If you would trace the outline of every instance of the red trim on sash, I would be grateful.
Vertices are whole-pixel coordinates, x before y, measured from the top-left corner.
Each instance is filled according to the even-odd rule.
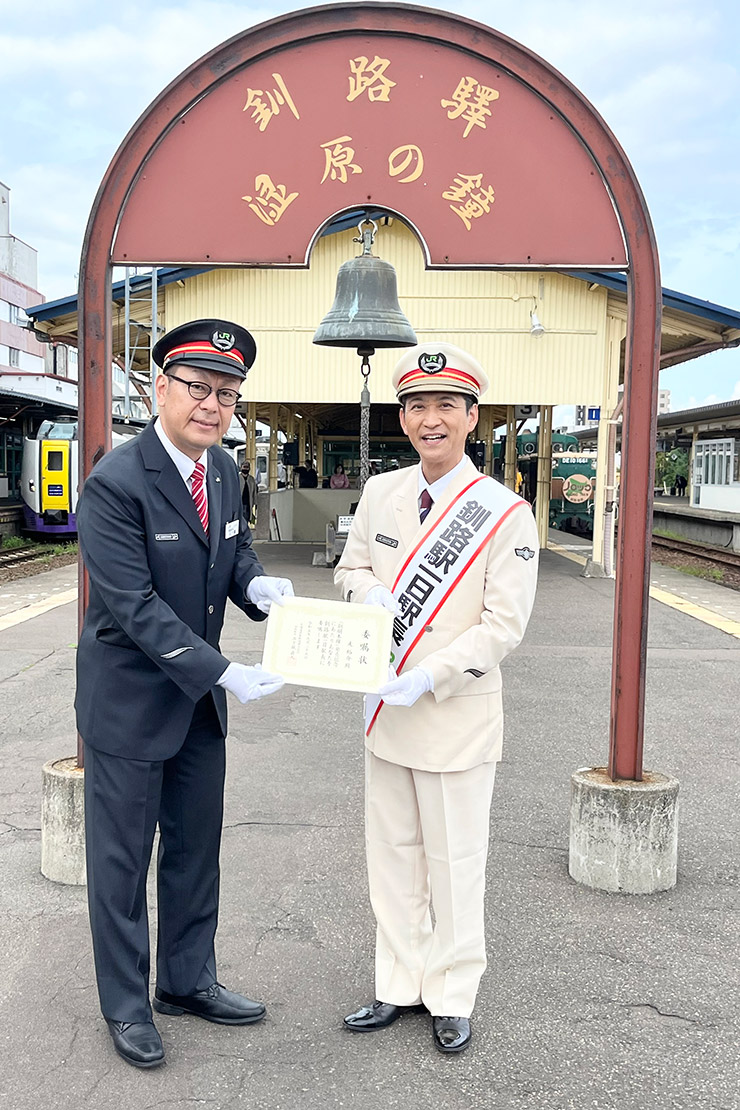
[[[444,518],[463,495],[474,485],[485,478],[484,474],[471,481],[459,494],[458,494],[435,524],[431,525],[408,556],[399,571],[391,589],[395,589],[401,577],[410,562],[431,533]]]
[[[490,541],[511,512],[521,505],[528,505],[525,500],[513,504],[502,515],[480,545],[462,572],[450,585],[448,589],[430,616],[426,617],[418,633],[396,669],[396,673],[400,674],[402,667],[416,646],[424,631],[425,625],[435,617],[447,600],[452,592],[472,566],[483,549]],[[405,568],[428,536],[428,531],[406,561],[394,584],[394,590]],[[385,703],[381,700],[366,731],[365,736],[369,735],[382,707]],[[468,485],[459,496],[463,494],[485,476],[481,476]],[[455,504],[458,498],[454,499],[449,508]]]

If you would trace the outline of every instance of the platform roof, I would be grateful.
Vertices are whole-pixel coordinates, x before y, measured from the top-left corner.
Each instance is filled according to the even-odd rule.
[[[721,434],[725,432],[740,429],[740,399],[737,399],[698,407],[660,414],[657,421],[659,437],[669,433],[682,434],[691,434],[697,432]],[[574,435],[581,443],[595,443],[598,430],[595,426],[577,430]],[[618,439],[621,434],[621,427],[618,427]]]
[[[661,344],[661,368],[681,363],[718,349],[740,345],[740,311],[697,299],[670,289],[663,289],[663,322]],[[136,344],[132,361],[133,375],[149,378],[149,335],[151,328],[151,274],[143,273],[129,277],[130,316],[133,326],[130,341]],[[79,320],[77,294],[26,309],[33,328],[56,341],[77,345]],[[356,434],[357,405],[303,405],[306,417],[314,418],[324,435]],[[608,290],[610,314],[627,318],[627,278],[623,273],[571,271],[564,275]],[[125,282],[121,279],[112,285],[113,317],[113,356],[122,363],[125,349]],[[157,270],[158,289],[176,283],[182,285],[189,279],[212,271],[210,267],[168,266]],[[373,404],[373,436],[398,433],[396,406]],[[355,226],[366,214],[359,212],[343,214],[324,234],[333,234]],[[506,408],[498,404],[493,414],[496,427],[505,422]],[[258,404],[257,418],[269,422],[267,405]],[[372,210],[369,215],[380,222],[386,214],[380,210]],[[279,398],[280,403],[291,405],[291,398]]]

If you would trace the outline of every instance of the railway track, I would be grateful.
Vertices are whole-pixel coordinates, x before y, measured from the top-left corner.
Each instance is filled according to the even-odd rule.
[[[680,540],[653,534],[652,541],[654,547],[663,548],[717,566],[727,566],[740,571],[740,553],[684,539]]]
[[[21,563],[38,557],[44,554],[43,550],[39,550],[39,548],[34,546],[30,546],[25,548],[16,548],[5,551],[0,550],[0,567],[5,567],[14,566]]]

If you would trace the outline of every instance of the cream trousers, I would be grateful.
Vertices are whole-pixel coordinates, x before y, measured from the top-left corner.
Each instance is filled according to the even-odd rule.
[[[397,1005],[412,1005],[422,1001],[433,1015],[470,1017],[480,980],[486,965],[484,922],[485,873],[488,848],[490,810],[496,763],[486,763],[461,772],[432,772],[416,770],[387,762],[366,751],[366,841],[370,896],[377,923],[376,948],[376,998]]]

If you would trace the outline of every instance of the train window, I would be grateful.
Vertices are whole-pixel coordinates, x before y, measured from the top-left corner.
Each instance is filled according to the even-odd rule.
[[[63,471],[63,453],[60,451],[49,451],[47,458],[47,469],[50,471]]]

